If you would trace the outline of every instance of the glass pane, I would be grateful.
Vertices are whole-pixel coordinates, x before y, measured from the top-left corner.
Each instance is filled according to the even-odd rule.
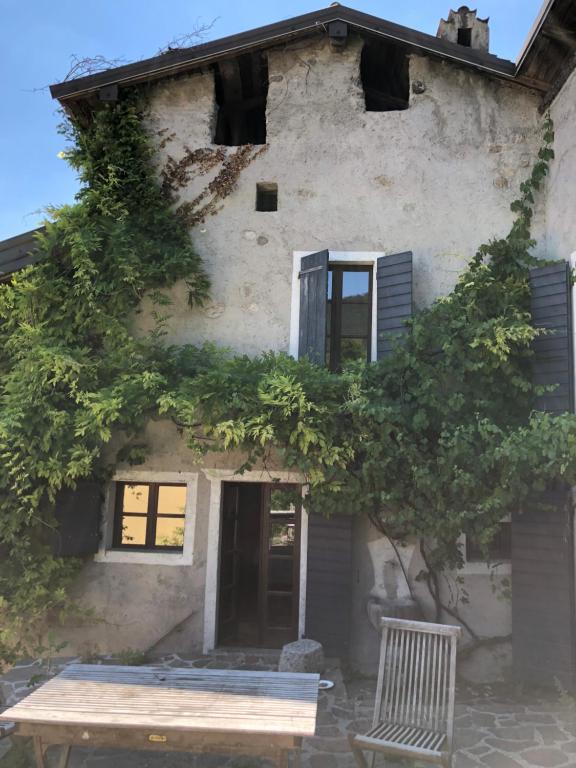
[[[368,304],[349,302],[348,300],[342,304],[342,309],[341,324],[342,322],[341,335],[344,337],[349,336],[366,337],[369,335],[370,317],[370,308]]]
[[[361,360],[366,361],[368,352],[367,338],[362,339],[358,338],[354,339],[350,338],[345,338],[341,340],[341,360],[342,364],[355,360]]]
[[[291,592],[293,587],[293,558],[273,558],[269,560],[268,581],[268,590],[273,592],[282,591]]]
[[[271,555],[290,555],[293,553],[295,537],[295,524],[294,513],[287,515],[282,514],[282,517],[272,517],[270,525],[269,551]],[[272,512],[271,515],[279,514]]]
[[[327,295],[329,301],[332,297],[333,276],[331,270],[329,270],[328,273],[328,290]]]
[[[286,595],[268,595],[267,608],[267,625],[269,629],[289,629],[292,625],[292,594]]]
[[[130,517],[124,516],[122,520],[122,534],[121,543],[125,545],[142,546],[146,545],[146,531],[147,517]]]
[[[157,511],[159,515],[166,514],[185,514],[186,498],[186,486],[174,486],[160,485],[158,489],[158,507]]]
[[[184,520],[176,518],[157,518],[155,546],[182,547],[184,542]]]
[[[347,299],[352,298],[356,301],[368,302],[369,296],[370,275],[369,271],[343,271],[342,298]]]
[[[149,485],[124,485],[123,507],[123,511],[127,513],[135,513],[146,514],[148,509]]]

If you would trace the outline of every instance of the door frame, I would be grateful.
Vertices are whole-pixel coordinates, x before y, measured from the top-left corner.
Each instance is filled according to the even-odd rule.
[[[207,469],[203,472],[210,485],[210,496],[208,522],[208,532],[204,605],[203,653],[207,654],[216,647],[220,548],[221,527],[222,485],[225,481],[231,482],[270,483],[276,480],[282,483],[304,484],[305,480],[299,473],[284,471],[247,471],[238,476],[233,470]],[[301,511],[300,538],[300,567],[298,613],[298,638],[303,638],[305,631],[307,555],[308,539],[308,515],[304,506],[304,487],[303,489],[303,503]]]

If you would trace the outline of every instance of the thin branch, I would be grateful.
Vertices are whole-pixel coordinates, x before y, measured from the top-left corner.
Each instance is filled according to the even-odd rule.
[[[164,46],[159,49],[156,55],[161,55],[176,50],[184,49],[192,46],[202,40],[220,18],[216,16],[209,24],[201,24],[197,21],[195,26],[192,31],[180,35],[173,38]]]

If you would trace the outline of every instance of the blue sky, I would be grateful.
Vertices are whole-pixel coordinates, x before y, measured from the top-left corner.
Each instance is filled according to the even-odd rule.
[[[328,0],[195,0],[0,0],[0,82],[2,97],[0,111],[0,240],[37,226],[42,220],[42,208],[72,202],[77,186],[74,173],[57,155],[63,148],[63,140],[56,131],[59,120],[56,106],[44,86],[62,79],[70,68],[70,55],[87,56],[103,55],[108,58],[132,61],[151,56],[172,39],[216,19],[205,40],[213,39],[325,7]],[[476,6],[480,17],[490,16],[491,52],[505,58],[516,58],[541,5],[541,0],[478,0]],[[447,16],[451,0],[346,0],[352,7],[434,35],[440,18]]]

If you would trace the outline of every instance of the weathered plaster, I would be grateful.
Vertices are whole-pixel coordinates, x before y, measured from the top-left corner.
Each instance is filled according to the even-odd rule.
[[[551,165],[546,202],[547,240],[547,254],[550,259],[569,259],[571,253],[576,252],[576,187],[574,183],[576,176],[576,143],[574,139],[576,122],[576,71],[574,71],[559,93],[550,109],[551,116],[554,122],[555,136],[554,146],[555,159]]]
[[[294,250],[414,252],[415,303],[422,307],[450,290],[481,242],[506,234],[513,219],[509,207],[538,149],[540,120],[536,96],[529,91],[449,64],[414,55],[410,60],[411,92],[409,110],[385,113],[365,112],[359,74],[360,40],[352,39],[345,50],[336,54],[324,40],[269,51],[270,84],[267,107],[267,148],[242,172],[235,191],[222,203],[221,210],[190,233],[212,279],[212,300],[205,308],[190,310],[184,283],[174,288],[167,340],[178,343],[214,342],[242,353],[289,349],[291,291]],[[193,566],[173,566],[90,563],[77,588],[87,602],[107,621],[71,635],[76,646],[92,642],[101,652],[154,645],[175,626],[179,627],[162,642],[162,650],[201,648],[211,488],[203,470],[234,468],[241,464],[239,456],[208,455],[200,466],[172,424],[154,421],[146,434],[153,451],[143,468],[156,472],[199,472]],[[213,75],[208,71],[158,84],[152,92],[148,126],[158,147],[159,170],[170,156],[180,159],[185,151],[210,146],[215,112]],[[353,656],[366,660],[374,656],[375,633],[367,618],[366,606],[368,598],[405,598],[407,589],[391,548],[363,519],[356,524],[354,560]],[[479,573],[465,576],[472,604],[465,612],[482,635],[506,634],[510,623],[510,605],[493,597],[489,576]],[[277,182],[279,191],[278,212],[255,212],[256,183]],[[179,193],[181,201],[192,201],[216,173],[195,177]],[[573,108],[566,105],[558,116],[560,141],[566,141]],[[422,568],[411,547],[401,553],[412,577]],[[143,330],[150,326],[151,318],[146,306],[136,321]],[[568,202],[563,209],[563,241],[569,239]],[[536,235],[543,231],[544,217],[537,216]],[[551,180],[560,186],[565,175]]]

